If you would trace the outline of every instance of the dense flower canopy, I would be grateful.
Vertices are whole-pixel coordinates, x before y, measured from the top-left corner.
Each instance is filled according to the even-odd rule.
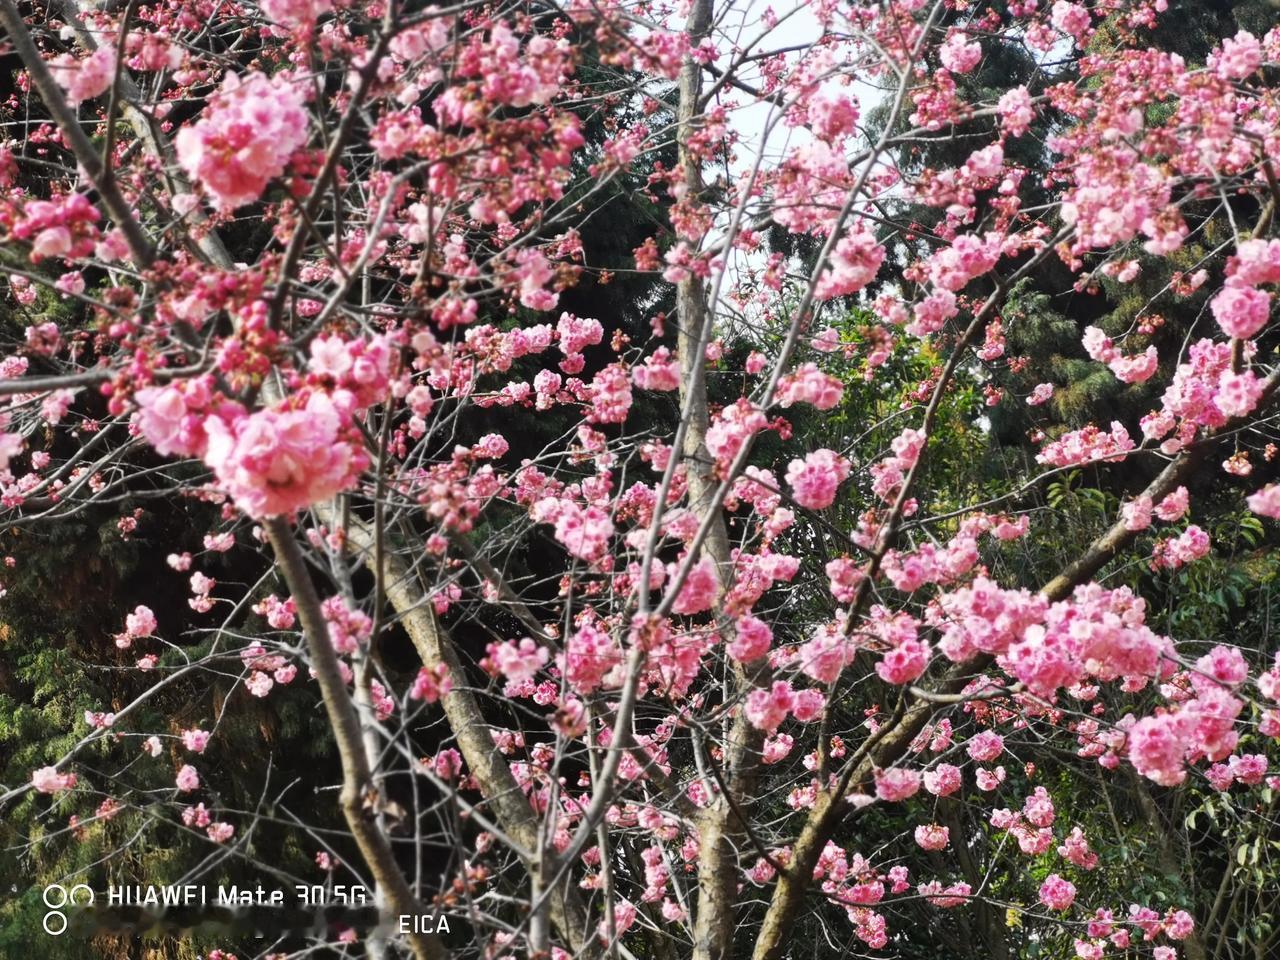
[[[730,1],[535,3],[158,2],[47,9],[0,0],[16,59],[0,154],[0,264],[9,336],[0,365],[0,500],[15,531],[105,516],[112,543],[144,541],[167,559],[137,600],[111,612],[112,696],[79,711],[75,740],[35,755],[0,799],[63,821],[80,844],[88,822],[135,817],[261,863],[274,830],[319,849],[310,866],[376,886],[382,917],[453,909],[475,934],[464,948],[431,930],[334,933],[393,955],[787,957],[796,923],[880,956],[939,955],[938,942],[975,938],[987,955],[1207,957],[1208,933],[1236,908],[1134,876],[1119,817],[1099,813],[1092,789],[1123,791],[1143,817],[1208,809],[1235,850],[1270,842],[1280,724],[1280,655],[1267,633],[1199,632],[1168,608],[1204,595],[1217,564],[1264,564],[1280,513],[1274,426],[1280,129],[1280,24],[1219,31],[1198,55],[1179,43],[1167,0],[811,3],[786,11]],[[225,798],[239,766],[214,764],[230,727],[299,704],[320,718],[333,764],[299,773],[342,817],[322,829]],[[77,871],[123,883],[129,855],[117,849]],[[169,685],[188,692],[163,722],[151,713]],[[1221,889],[1259,889],[1225,865]],[[299,957],[330,935],[295,935]]]

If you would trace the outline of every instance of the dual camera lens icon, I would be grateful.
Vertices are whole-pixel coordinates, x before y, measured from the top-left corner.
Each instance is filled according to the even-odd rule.
[[[50,909],[44,916],[42,925],[45,932],[51,936],[58,936],[64,933],[68,926],[68,919],[62,909],[69,906],[91,906],[95,900],[95,894],[92,888],[82,883],[68,888],[59,884],[53,884],[45,887],[43,893],[43,903]]]

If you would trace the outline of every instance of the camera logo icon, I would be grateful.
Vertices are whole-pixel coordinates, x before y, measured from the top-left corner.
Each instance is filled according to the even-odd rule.
[[[68,906],[91,906],[95,900],[95,892],[87,884],[81,883],[68,888],[60,884],[52,884],[45,887],[43,893],[43,903],[50,909],[44,916],[42,925],[45,932],[51,936],[58,936],[64,933],[68,926],[68,917],[61,911]]]

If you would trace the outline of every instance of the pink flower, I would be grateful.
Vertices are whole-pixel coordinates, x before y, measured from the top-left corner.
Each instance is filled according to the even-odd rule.
[[[256,518],[292,514],[352,486],[368,462],[362,448],[349,438],[344,418],[325,393],[312,392],[302,407],[265,409],[229,422],[215,415],[204,422],[209,439],[205,460],[244,513]]]
[[[423,700],[429,703],[435,703],[452,689],[452,681],[448,674],[447,666],[442,664],[437,668],[421,667],[410,690],[410,699]]]
[[[1269,318],[1271,294],[1251,287],[1228,284],[1213,299],[1210,304],[1213,315],[1225,333],[1234,339],[1246,339],[1252,337],[1265,326]]]
[[[256,668],[244,683],[244,689],[250,691],[253,696],[267,696],[276,682],[267,674]]]
[[[715,562],[709,557],[705,557],[691,568],[671,609],[674,614],[693,615],[710,609],[715,601],[719,588],[719,582],[716,572]]]
[[[1249,509],[1256,514],[1280,520],[1280,484],[1270,484],[1265,487],[1253,493],[1247,499]]]
[[[659,347],[643,364],[633,367],[631,371],[632,379],[636,386],[643,390],[660,391],[675,391],[679,385],[679,376],[678,363],[667,347]]]
[[[461,756],[457,750],[450,748],[441,751],[429,764],[429,768],[440,778],[447,781],[451,781],[457,778],[463,769],[463,762]]]
[[[837,487],[849,476],[850,463],[829,449],[820,449],[807,455],[804,460],[791,460],[785,477],[792,490],[792,494],[797,503],[810,509],[824,509],[834,503]]]
[[[1230,687],[1237,687],[1247,679],[1249,671],[1247,662],[1237,648],[1216,644],[1209,652],[1197,659],[1195,666],[1197,672],[1192,674],[1192,683],[1197,692],[1209,690],[1219,685]]]
[[[1186,910],[1178,910],[1171,913],[1164,922],[1164,933],[1172,939],[1181,940],[1191,935],[1195,927],[1194,918]]]
[[[630,377],[626,368],[621,364],[611,364],[598,372],[592,382],[589,393],[590,406],[586,418],[589,423],[624,423],[633,402]]]
[[[535,504],[533,515],[538,522],[550,522],[555,524],[554,535],[570,554],[589,561],[599,560],[607,550],[609,538],[614,534],[614,526],[607,511],[594,505],[583,508],[573,501],[554,498],[546,498]]]
[[[1268,768],[1268,758],[1263,754],[1246,754],[1231,757],[1229,763],[1233,775],[1243,784],[1251,786],[1258,785],[1266,775]]]
[[[967,42],[965,34],[959,31],[950,31],[943,45],[939,49],[939,55],[943,66],[955,73],[967,73],[975,67],[982,58],[982,49],[978,42]]]
[[[617,899],[613,906],[614,932],[619,937],[627,931],[634,923],[637,916],[637,908],[626,899]],[[607,921],[601,919],[598,928],[598,932],[601,942],[609,943],[609,929]]]
[[[885,654],[875,666],[876,673],[889,684],[904,684],[916,679],[924,672],[927,667],[931,651],[930,647],[927,643],[914,639],[907,639]]]
[[[203,753],[211,736],[210,733],[199,729],[191,729],[182,732],[181,738],[186,749],[198,754]]]
[[[1129,760],[1141,774],[1164,786],[1175,786],[1185,779],[1184,757],[1190,733],[1189,718],[1183,714],[1166,714],[1139,719],[1127,733]]]
[[[1074,466],[1099,460],[1113,460],[1117,462],[1124,460],[1127,453],[1134,449],[1135,445],[1127,430],[1120,422],[1114,420],[1110,434],[1092,425],[1066,434],[1045,446],[1037,456],[1037,462],[1060,467]]]
[[[198,772],[195,767],[188,764],[182,766],[179,771],[176,778],[176,785],[178,790],[182,792],[190,792],[199,788],[200,784],[200,780]]]
[[[778,734],[765,741],[762,751],[762,761],[766,764],[774,764],[779,762],[791,752],[794,741],[792,737],[786,734]]]
[[[794,702],[794,693],[789,683],[785,681],[775,681],[771,688],[753,690],[748,696],[745,703],[745,714],[749,722],[755,727],[772,734],[785,719]]]
[[[919,884],[917,888],[919,893],[927,897],[929,903],[940,908],[947,909],[963,906],[971,892],[971,886],[964,882],[957,882],[944,888],[940,881],[935,880],[927,883]]]
[[[975,773],[976,783],[979,789],[988,792],[995,791],[1006,778],[1006,772],[1003,766],[998,766],[993,770],[982,768],[978,768]]]
[[[1029,93],[1025,86],[1021,86],[1004,93],[998,102],[998,111],[1000,115],[1002,129],[1011,136],[1018,137],[1026,133],[1034,117],[1034,111]]]
[[[843,395],[843,385],[840,380],[823,372],[814,363],[806,363],[780,382],[777,393],[777,398],[780,406],[788,407],[797,402],[806,402],[821,410],[831,409],[839,403]]]
[[[806,688],[795,693],[791,709],[792,716],[800,723],[810,723],[820,718],[826,705],[826,697],[821,691],[811,688]]]
[[[114,43],[103,43],[84,59],[78,59],[66,53],[47,63],[55,79],[64,89],[68,103],[73,106],[103,94],[111,87],[116,71],[116,51]]]
[[[1031,796],[1025,799],[1023,809],[1023,815],[1028,822],[1037,827],[1046,827],[1051,826],[1055,818],[1055,811],[1052,799],[1044,787],[1037,787]]]
[[[946,796],[959,790],[962,785],[962,775],[960,769],[952,764],[940,763],[934,769],[927,771],[923,774],[923,785],[930,794],[937,796]]]
[[[1036,386],[1026,400],[1026,403],[1031,406],[1037,406],[1045,403],[1052,398],[1054,392],[1054,388],[1053,384],[1047,383],[1041,383]]]
[[[1119,381],[1130,384],[1144,382],[1152,377],[1157,371],[1159,358],[1155,346],[1149,346],[1145,353],[1127,357],[1118,355],[1109,362],[1108,365]]]
[[[138,429],[152,446],[162,455],[203,456],[207,441],[203,421],[211,400],[207,382],[203,378],[165,387],[146,387],[136,392],[134,398],[139,408],[133,417]]]
[[[539,646],[533,639],[525,637],[517,643],[512,641],[505,641],[501,643],[491,643],[486,647],[488,656],[496,670],[513,683],[533,678],[550,659],[550,651],[544,647]]]
[[[744,397],[723,409],[713,420],[707,431],[706,440],[708,450],[723,468],[731,465],[744,444],[756,433],[768,427],[768,417]]]
[[[1208,554],[1211,548],[1211,542],[1208,534],[1197,525],[1191,524],[1176,538],[1158,541],[1153,548],[1152,569],[1177,569]]]
[[[616,674],[623,661],[622,651],[611,635],[597,624],[588,622],[584,624],[569,637],[560,660],[560,665],[566,679],[575,690],[582,694],[590,694],[602,686],[616,686],[621,680]]]
[[[885,256],[885,249],[860,222],[838,241],[830,257],[829,265],[817,279],[814,285],[814,297],[819,300],[825,300],[854,293],[866,287],[875,277]]]
[[[1247,415],[1256,407],[1263,394],[1263,384],[1250,369],[1238,374],[1230,370],[1224,370],[1219,376],[1214,403],[1225,417],[1241,417]]]
[[[1090,30],[1091,20],[1088,10],[1079,4],[1072,3],[1067,0],[1056,0],[1051,11],[1051,23],[1060,30],[1078,40],[1082,39]]]
[[[1075,899],[1076,889],[1074,885],[1056,874],[1050,874],[1039,888],[1039,901],[1052,910],[1064,911],[1070,908]]]
[[[807,676],[822,683],[832,684],[857,651],[855,647],[838,622],[819,625],[810,639],[799,647],[797,660],[800,670]]]
[[[134,611],[126,616],[126,633],[132,637],[144,637],[151,636],[157,627],[157,622],[153,612],[147,607],[139,604]]]
[[[75,773],[59,773],[55,767],[48,766],[33,771],[31,778],[32,785],[38,792],[51,794],[71,789],[76,785],[77,779]]]
[[[1221,49],[1212,55],[1210,61],[1219,77],[1225,80],[1242,80],[1256,71],[1263,62],[1264,56],[1261,42],[1253,34],[1241,29],[1234,38],[1227,38],[1222,41]]]
[[[1187,511],[1189,504],[1189,492],[1185,486],[1180,486],[1167,495],[1155,506],[1154,511],[1159,518],[1166,522],[1173,522],[1181,518]]]
[[[949,841],[949,831],[947,827],[936,824],[916,826],[914,833],[915,843],[924,850],[936,851],[944,849]]]
[[[1073,864],[1087,870],[1092,870],[1097,867],[1099,858],[1091,849],[1080,827],[1076,826],[1057,850],[1058,854]]]
[[[332,0],[260,0],[259,6],[270,19],[282,25],[296,30],[313,26],[319,17],[333,9]]]
[[[877,798],[887,802],[898,802],[909,798],[919,791],[921,784],[921,775],[916,771],[905,768],[892,767],[875,771],[875,787]]]
[[[371,618],[362,611],[349,607],[343,597],[335,595],[326,599],[322,605],[322,612],[326,621],[329,640],[337,652],[344,655],[353,653],[362,644],[369,640],[373,625]]]
[[[386,336],[346,338],[336,335],[315,338],[311,343],[308,367],[333,392],[336,400],[339,391],[354,397],[354,406],[359,410],[385,399],[398,352]]]
[[[562,313],[556,325],[556,332],[559,342],[559,348],[565,356],[580,354],[588,346],[602,343],[604,328],[600,321],[593,318],[580,318],[567,312]]]
[[[278,630],[286,630],[292,628],[296,620],[296,605],[292,597],[282,602],[276,595],[272,594],[267,596],[264,600],[253,606],[253,612],[265,618],[270,626]]]
[[[942,329],[948,320],[959,314],[955,292],[942,288],[931,290],[929,295],[916,304],[913,310],[912,320],[905,328],[906,332],[917,337],[924,337]]]
[[[727,648],[729,655],[740,662],[747,663],[758,659],[768,653],[772,646],[773,634],[768,625],[754,616],[746,615],[738,619],[735,624],[735,637],[729,644]]]
[[[976,761],[986,763],[996,759],[1004,752],[1004,742],[1001,736],[992,731],[982,731],[971,738],[968,743],[966,749],[969,756]]]
[[[291,155],[307,141],[307,120],[301,87],[281,74],[269,79],[256,71],[242,77],[230,72],[199,121],[178,131],[174,141],[179,163],[190,177],[202,184],[222,209],[229,210],[258,200],[270,180],[282,174]]]
[[[1150,527],[1152,523],[1153,506],[1150,496],[1142,495],[1135,500],[1123,505],[1121,511],[1125,529],[1131,532],[1139,532]]]

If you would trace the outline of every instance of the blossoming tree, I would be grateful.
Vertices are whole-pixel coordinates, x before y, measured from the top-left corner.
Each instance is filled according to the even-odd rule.
[[[336,932],[337,948],[380,956],[797,957],[796,928],[879,955],[917,956],[951,929],[986,956],[1211,956],[1205,929],[1223,935],[1247,880],[1224,868],[1217,898],[1178,887],[1152,900],[1109,826],[1069,786],[1097,782],[1151,817],[1211,790],[1233,845],[1267,840],[1277,786],[1267,763],[1280,736],[1280,661],[1265,644],[1164,632],[1131,570],[1194,570],[1218,549],[1205,520],[1226,498],[1253,517],[1280,518],[1280,485],[1265,482],[1279,368],[1273,363],[1280,29],[1224,37],[1200,63],[1153,46],[1167,0],[826,3],[785,10],[729,0],[354,4],[317,0],[32,5],[0,0],[0,20],[18,66],[0,156],[1,267],[21,335],[0,365],[5,523],[33,531],[88,511],[119,509],[119,536],[144,536],[153,501],[201,523],[202,552],[161,542],[173,580],[153,585],[157,602],[116,610],[115,663],[131,694],[87,713],[73,744],[0,791],[0,801],[86,824],[132,818],[133,835],[178,822],[212,851],[262,864],[261,837],[294,830],[334,880],[369,883],[382,916],[450,912],[465,939],[382,926]],[[999,405],[1026,280],[1067,275],[1062,294],[1167,271],[1172,274],[1123,333],[1081,322],[1075,341],[1095,373],[1154,388],[1140,417],[1046,426],[1016,483],[983,490],[947,482],[983,445],[986,401]],[[341,836],[219,801],[219,769],[202,763],[227,717],[288,692],[321,709],[340,767]],[[606,190],[630,177],[655,218],[624,270],[650,279],[644,330],[562,309],[575,287],[612,280],[585,235]],[[1105,479],[1138,463],[1144,486],[1069,535],[1062,563],[1020,562],[1061,526],[1039,497],[1072,470]],[[141,722],[165,689],[231,680],[215,711],[158,729]],[[152,611],[186,590],[202,643]],[[1042,382],[1022,398],[1034,419],[1066,384]],[[110,857],[79,876],[145,883]],[[315,949],[325,936],[300,934],[271,948],[282,955]],[[238,553],[244,582],[209,575],[226,552]],[[964,157],[944,167],[917,158],[960,144]],[[167,764],[163,791],[143,788],[140,770]],[[1030,76],[990,67],[1017,52]],[[1156,341],[1157,312],[1184,335]]]

